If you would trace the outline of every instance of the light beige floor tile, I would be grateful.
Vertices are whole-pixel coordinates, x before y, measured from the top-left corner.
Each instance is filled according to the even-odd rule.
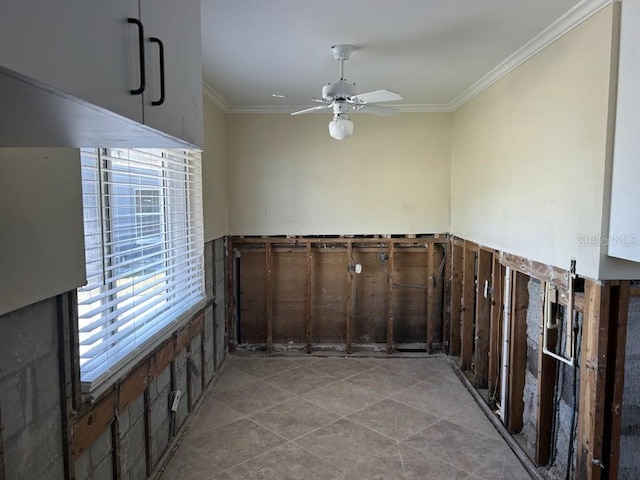
[[[233,364],[233,368],[260,379],[273,375],[275,375],[297,367],[297,364],[286,358],[263,358],[243,358]]]
[[[519,461],[513,456],[503,456],[491,459],[472,473],[478,477],[485,480],[501,479],[518,480],[528,480],[531,478]]]
[[[433,480],[463,480],[468,476],[467,472],[457,468],[435,457],[428,457],[423,453],[400,443],[388,449],[359,464],[354,470],[347,473],[347,480],[360,480],[403,479],[420,480],[424,479]]]
[[[225,365],[216,382],[214,386],[214,391],[217,393],[243,386],[249,383],[256,381],[256,377],[246,374],[230,365]]]
[[[481,434],[467,428],[445,420],[441,420],[402,442],[408,445],[418,449],[429,455],[434,455],[444,461],[470,473],[483,465],[504,447],[504,442]]]
[[[339,416],[309,402],[299,398],[294,398],[287,401],[261,411],[251,416],[251,419],[260,424],[291,440],[338,420]]]
[[[310,391],[302,397],[315,404],[341,416],[346,416],[379,401],[383,399],[383,397],[366,388],[351,384],[346,381],[341,381]]]
[[[220,426],[228,424],[242,417],[243,415],[212,398],[208,398],[203,404],[198,412],[190,421],[190,428],[188,434],[190,436],[196,436],[210,431]]]
[[[261,426],[247,419],[240,419],[230,424],[220,427],[212,432],[197,436],[188,438],[184,441],[198,453],[211,461],[222,470],[227,470],[267,451],[285,442],[285,439]]]
[[[470,404],[475,401],[467,391],[460,394],[456,394],[447,390],[434,386],[429,385],[427,380],[401,392],[391,397],[392,399],[427,412],[439,417],[443,418],[456,412],[465,406]]]
[[[390,361],[381,366],[390,371],[422,381],[437,374],[441,373],[446,370],[447,365],[445,360],[438,358],[404,358],[400,359],[389,359]]]
[[[196,452],[194,449],[187,445],[182,445],[174,455],[161,476],[161,480],[173,480],[177,479],[186,480],[224,480],[232,478],[224,473],[214,464]]]
[[[499,432],[495,428],[490,421],[479,408],[476,403],[470,403],[448,416],[447,420],[472,429],[485,435],[496,438],[501,439]]]
[[[340,420],[296,440],[295,443],[309,452],[326,460],[339,468],[348,469],[354,466],[391,446],[395,443],[392,439],[381,435],[346,419]]]
[[[420,381],[390,371],[379,367],[361,373],[349,378],[347,382],[363,387],[368,388],[378,394],[385,397],[393,395],[418,383]]]
[[[307,452],[293,443],[287,443],[229,470],[228,473],[232,478],[242,480],[341,480],[344,476],[344,472],[326,461]]]
[[[307,367],[337,379],[343,379],[373,368],[372,365],[366,363],[358,360],[347,358],[320,358],[319,361],[312,363],[309,367]]]
[[[257,411],[271,406],[291,398],[291,395],[277,388],[262,381],[257,380],[253,382],[238,387],[214,394],[212,398],[245,415],[248,415]]]
[[[402,440],[415,434],[428,426],[437,422],[439,418],[417,409],[401,404],[389,399],[385,399],[366,408],[348,417],[350,419],[360,424],[378,432],[398,440]]]
[[[299,367],[267,378],[266,377],[265,381],[284,390],[297,395],[301,395],[314,389],[320,387],[336,382],[336,378],[331,377],[317,371],[304,367]]]

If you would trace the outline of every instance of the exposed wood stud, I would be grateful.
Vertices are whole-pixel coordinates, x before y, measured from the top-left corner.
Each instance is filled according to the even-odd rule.
[[[305,294],[305,324],[306,326],[305,330],[307,354],[312,354],[312,260],[311,243],[307,241],[306,244],[306,271]]]
[[[233,353],[235,346],[235,299],[234,276],[234,250],[233,252],[234,241],[232,237],[228,236],[225,241],[226,249],[226,326],[226,342],[229,353]]]
[[[493,257],[492,284],[491,315],[488,374],[488,381],[489,403],[492,408],[496,407],[499,396],[501,359],[503,306],[503,290],[504,268],[499,261],[498,255],[494,252]]]
[[[119,420],[117,414],[114,420],[111,425],[112,453],[113,480],[119,480],[122,478],[121,459],[121,448],[120,433]]]
[[[59,369],[61,405],[62,434],[65,478],[71,478],[75,476],[75,470],[74,459],[71,453],[73,436],[72,425],[74,406],[74,378],[76,373],[73,369],[74,362],[71,358],[75,349],[71,344],[73,337],[71,331],[75,322],[71,306],[73,294],[62,294],[57,297],[58,335]],[[0,479],[3,474],[2,464],[3,460],[2,451],[2,428],[0,423]]]
[[[389,241],[388,248],[388,268],[387,272],[388,286],[387,313],[387,353],[390,354],[393,352],[393,346],[394,334],[393,330],[394,324],[393,308],[394,298],[394,243]]]
[[[513,287],[512,292],[510,341],[509,350],[509,373],[507,399],[507,429],[512,433],[517,433],[521,431],[523,426],[524,398],[524,390],[527,358],[526,317],[529,302],[528,287],[529,276],[515,271],[512,274]]]
[[[192,362],[191,355],[192,354],[191,347],[191,342],[189,341],[186,346],[186,367],[187,397],[187,409],[188,413],[191,410],[193,402],[192,370],[191,363]]]
[[[585,286],[585,310],[583,324],[580,370],[581,374],[579,398],[576,470],[576,477],[589,480],[602,478],[602,437],[604,429],[605,398],[606,371],[610,292],[611,286],[607,282],[603,287],[594,281],[588,280]]]
[[[620,440],[622,424],[621,419],[624,384],[624,377],[627,334],[627,326],[630,295],[630,281],[624,280],[620,282],[617,301],[617,314],[615,317],[617,330],[615,335],[611,335],[610,338],[615,349],[615,366],[609,370],[609,380],[613,379],[612,396],[609,408],[611,416],[610,437],[610,452],[608,462],[608,478],[613,479],[618,478],[619,468]]]
[[[512,254],[500,252],[500,260],[503,265],[510,267],[515,271],[531,276],[540,280],[548,282],[562,288],[567,289],[568,285],[569,272],[567,270],[534,261]]]
[[[352,247],[352,241],[348,240],[346,246],[347,262],[347,285],[346,308],[346,354],[352,354],[352,320],[353,311],[352,313],[353,305],[353,273],[351,269]]]
[[[265,259],[266,263],[265,270],[265,299],[266,303],[265,307],[265,311],[267,327],[267,352],[269,355],[272,351],[273,333],[272,302],[272,273],[273,263],[271,245],[271,241],[267,239],[265,247]]]
[[[463,302],[462,315],[461,338],[461,370],[471,370],[473,357],[474,337],[474,320],[475,288],[475,278],[476,256],[477,246],[473,245],[465,245],[463,260],[463,277],[462,298]]]
[[[538,369],[537,373],[538,403],[536,423],[536,447],[535,460],[538,465],[546,465],[549,461],[551,452],[553,419],[555,414],[554,401],[554,392],[556,384],[556,371],[559,365],[557,360],[550,356],[543,353],[541,346],[538,350]],[[557,345],[558,333],[557,329],[549,329],[547,335],[547,345],[553,351]],[[543,327],[542,323],[539,327],[539,346],[543,345]],[[544,300],[541,306],[540,317],[544,323]],[[546,293],[546,282],[541,282],[541,291]],[[571,318],[571,312],[567,312],[570,316]]]
[[[435,315],[435,292],[436,274],[434,262],[435,250],[435,244],[433,244],[428,246],[427,255],[427,303],[426,330],[427,350],[429,354],[433,353],[433,344],[435,336],[435,326],[436,322]]]
[[[0,406],[0,480],[5,480],[5,473],[4,452],[2,434],[3,430],[2,425],[2,419],[1,404]]]
[[[475,295],[476,299],[475,318],[476,330],[475,328],[474,385],[478,388],[486,389],[488,385],[488,365],[490,342],[491,310],[491,298],[489,288],[491,285],[491,277],[493,258],[493,253],[484,249],[478,250],[478,272]]]
[[[461,327],[462,313],[463,267],[464,251],[463,246],[452,242],[452,258],[451,281],[451,316],[449,346],[449,354],[455,356],[461,355]]]
[[[452,243],[448,241],[444,246],[445,264],[443,286],[444,286],[443,313],[442,336],[444,345],[443,349],[445,354],[449,354],[449,345],[452,311],[452,282],[451,278],[452,272]]]
[[[204,329],[200,335],[200,360],[201,358],[200,366],[201,376],[200,374],[201,384],[201,392],[204,392],[207,384],[206,379],[206,341]],[[215,366],[215,355],[212,356],[212,361]],[[215,317],[213,317],[213,321],[215,324]]]
[[[152,448],[151,416],[150,397],[151,396],[148,388],[144,390],[143,404],[144,406],[144,433],[145,451],[146,473],[148,477],[151,475],[153,469]]]

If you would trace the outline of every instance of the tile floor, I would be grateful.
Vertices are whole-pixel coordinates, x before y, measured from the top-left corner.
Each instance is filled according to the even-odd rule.
[[[192,419],[186,436],[165,470],[161,480],[284,479],[325,480],[406,479],[503,479],[514,480],[530,478],[508,446],[495,430],[442,357],[414,358],[267,357],[257,356],[230,356],[208,398]]]

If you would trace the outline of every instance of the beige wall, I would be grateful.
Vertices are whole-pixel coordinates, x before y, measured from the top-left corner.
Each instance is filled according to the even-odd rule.
[[[205,138],[205,148],[202,154],[203,196],[204,224],[204,240],[209,241],[228,234],[227,181],[227,134],[226,115],[215,106],[205,97],[203,101],[204,132]]]
[[[613,11],[611,5],[589,19],[513,71],[455,112],[453,121],[452,214],[451,230],[455,235],[539,261],[567,268],[572,257],[576,257],[578,273],[598,279],[600,264],[600,247],[587,244],[602,234],[607,163],[609,98]]]
[[[0,315],[16,309],[73,289],[86,283],[85,273],[82,199],[79,149],[28,149],[0,148]]]
[[[354,136],[340,142],[331,138],[326,129],[332,115],[314,114],[295,117],[277,114],[228,116],[229,190],[230,233],[237,235],[421,233],[446,232],[449,228],[451,114],[402,113],[388,119],[361,114],[351,115],[355,125]]]

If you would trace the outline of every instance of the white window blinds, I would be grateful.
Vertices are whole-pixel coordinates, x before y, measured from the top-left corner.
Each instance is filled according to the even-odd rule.
[[[176,327],[176,323],[200,305],[204,297],[203,230],[201,188],[201,169],[199,153],[173,150],[145,149],[82,149],[82,172],[86,263],[88,284],[78,290],[79,336],[81,378],[84,390],[92,389],[139,354],[143,354],[163,337],[163,331]]]

